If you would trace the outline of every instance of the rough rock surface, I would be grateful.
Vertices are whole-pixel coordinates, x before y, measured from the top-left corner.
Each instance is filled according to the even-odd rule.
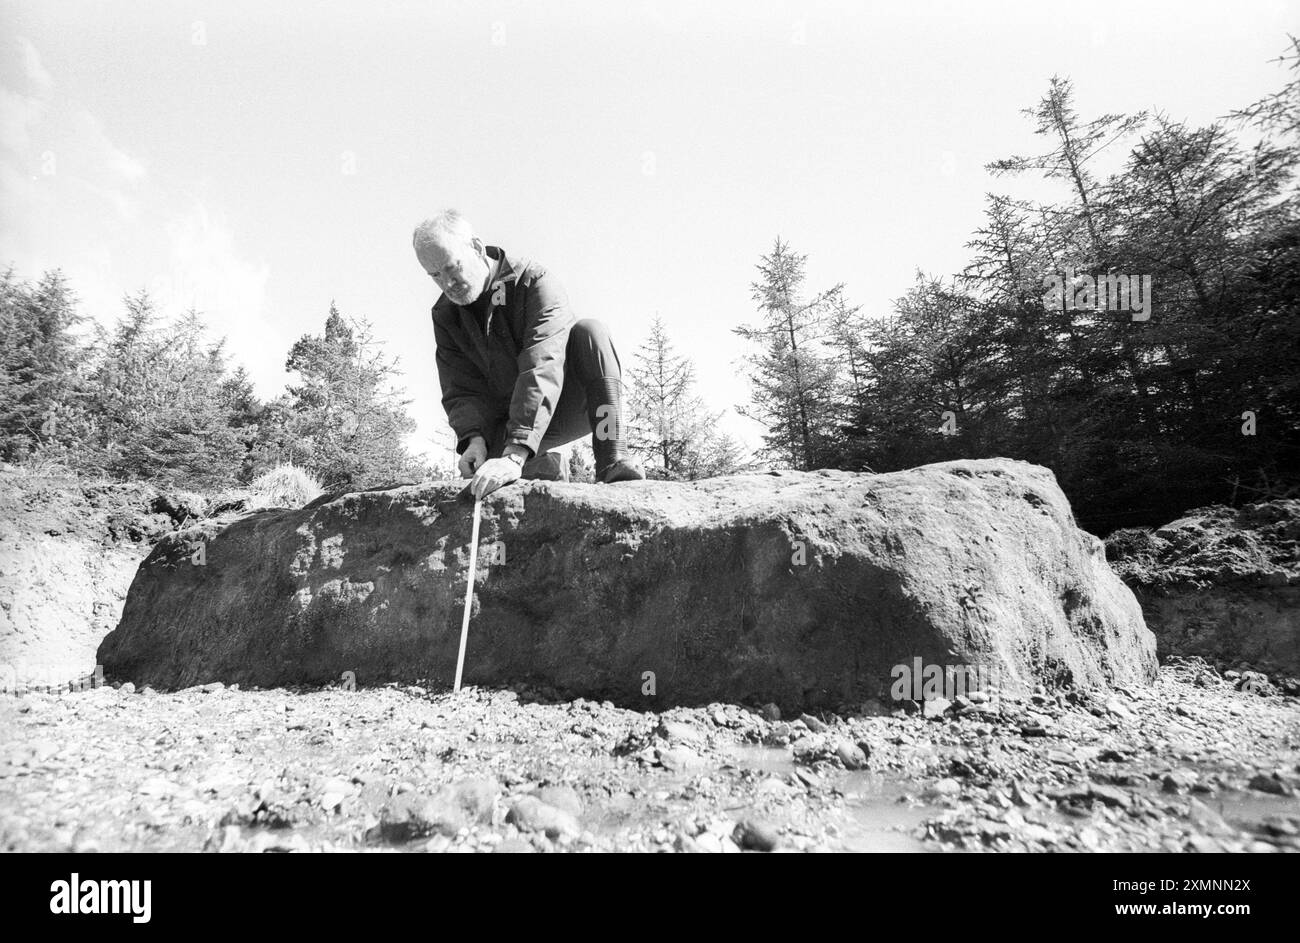
[[[523,481],[483,502],[478,574],[465,673],[466,683],[540,682],[571,692],[649,708],[726,699],[775,702],[787,707],[835,705],[888,691],[891,667],[921,657],[926,664],[979,664],[996,668],[1009,691],[1049,684],[1147,683],[1155,674],[1154,642],[1132,595],[1107,566],[1101,542],[1075,527],[1066,500],[1049,470],[1011,460],[950,462],[883,476],[840,472],[750,474],[691,483],[641,482],[611,486]],[[226,525],[206,521],[205,565],[193,563],[194,538],[166,537],[140,566],[120,622],[98,651],[107,676],[170,688],[215,681],[260,685],[330,682],[351,671],[358,685],[427,678],[450,684],[454,673],[464,593],[472,506],[459,483],[431,483],[320,498],[301,510],[258,512]]]
[[[1155,531],[1133,529],[1118,531],[1107,539],[1107,553],[1117,571],[1139,597],[1148,625],[1156,635],[1161,655],[1199,655],[1222,662],[1245,663],[1266,672],[1300,675],[1300,500],[1288,499],[1254,504],[1238,509],[1221,506],[1198,509]]]

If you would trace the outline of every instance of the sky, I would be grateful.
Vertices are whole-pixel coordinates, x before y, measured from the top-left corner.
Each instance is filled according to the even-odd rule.
[[[810,292],[844,282],[848,299],[869,314],[887,314],[920,270],[945,276],[962,268],[988,192],[1053,197],[1042,185],[989,176],[986,162],[1043,149],[1022,109],[1034,106],[1054,73],[1073,80],[1081,117],[1149,109],[1202,125],[1282,87],[1286,73],[1274,61],[1300,29],[1300,0],[1132,2],[626,2],[247,2],[0,0],[0,262],[28,278],[62,268],[89,315],[109,324],[121,314],[123,294],[147,288],[166,315],[196,306],[265,399],[284,388],[284,357],[298,336],[321,332],[332,300],[345,315],[366,318],[400,363],[418,430],[409,443],[416,452],[447,455],[429,311],[438,293],[410,249],[413,226],[445,207],[459,208],[488,243],[541,262],[566,287],[577,315],[608,322],[626,369],[658,314],[678,350],[695,362],[700,393],[746,443],[757,446],[762,429],[733,411],[750,398],[736,326],[757,320],[750,289],[757,263],[778,236],[806,256]]]

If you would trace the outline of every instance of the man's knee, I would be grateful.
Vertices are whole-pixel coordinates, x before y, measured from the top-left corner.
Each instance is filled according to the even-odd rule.
[[[621,375],[621,367],[618,355],[608,328],[604,322],[596,319],[583,319],[572,325],[566,350],[567,366],[573,369],[577,379],[584,387],[598,379],[610,376],[617,377]]]
[[[610,343],[610,336],[608,328],[602,320],[588,318],[576,321],[571,329],[571,339],[597,346]]]

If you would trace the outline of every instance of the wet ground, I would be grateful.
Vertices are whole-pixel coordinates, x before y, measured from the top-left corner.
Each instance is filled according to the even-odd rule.
[[[353,690],[237,690],[217,685],[170,693],[108,688],[0,699],[0,847],[7,851],[584,851],[953,851],[1300,851],[1300,698],[1237,691],[1231,678],[1196,660],[1167,666],[1151,689],[955,703],[933,717],[876,703],[839,714],[780,719],[743,706],[720,704],[653,714],[586,701],[554,701],[531,689],[439,693],[411,686]]]

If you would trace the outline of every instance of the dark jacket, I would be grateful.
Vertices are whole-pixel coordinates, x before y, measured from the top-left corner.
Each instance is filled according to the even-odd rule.
[[[481,435],[491,443],[493,430],[503,422],[506,427],[505,443],[524,445],[535,455],[561,395],[567,340],[574,319],[564,290],[544,268],[525,259],[510,259],[498,247],[485,247],[489,256],[500,264],[486,291],[489,296],[483,321],[470,309],[456,305],[445,294],[433,305],[432,316],[436,345],[436,361],[447,418],[457,437],[457,453],[463,453],[473,435]]]

